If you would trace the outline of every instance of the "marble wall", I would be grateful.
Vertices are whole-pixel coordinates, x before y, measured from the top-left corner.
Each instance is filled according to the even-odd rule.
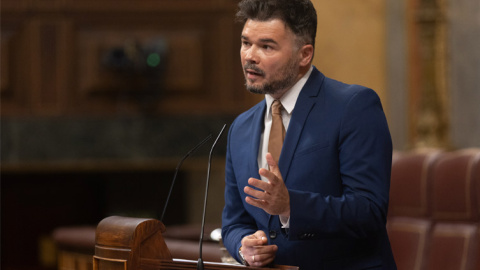
[[[480,147],[480,53],[480,3],[476,0],[464,0],[460,1],[436,1],[436,3],[444,13],[441,19],[444,24],[445,36],[438,40],[437,46],[442,47],[443,51],[441,65],[445,64],[443,71],[437,74],[437,80],[442,80],[445,85],[445,94],[440,99],[445,98],[443,113],[447,115],[447,127],[446,136],[448,140],[446,147],[454,149],[472,147]],[[411,83],[412,77],[416,75],[413,70],[419,67],[409,59],[413,35],[409,26],[409,14],[412,14],[412,3],[421,2],[416,0],[400,1],[388,0],[386,21],[387,29],[387,93],[389,104],[387,113],[395,149],[409,149],[415,147],[412,136],[415,132],[415,127],[411,122],[417,115],[409,116],[411,109],[421,110],[414,102],[419,89],[412,89]]]
[[[450,104],[451,108],[451,136],[453,146],[457,148],[472,147],[480,147],[480,41],[480,1],[476,0],[449,0],[448,3],[449,8],[448,19],[448,25],[449,71]]]

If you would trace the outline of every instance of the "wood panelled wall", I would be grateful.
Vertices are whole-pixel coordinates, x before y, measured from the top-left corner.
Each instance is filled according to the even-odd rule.
[[[382,100],[382,104],[388,116],[389,98],[387,94],[386,57],[387,50],[386,43],[386,37],[387,31],[385,22],[386,16],[386,2],[382,0],[359,1],[355,0],[332,1],[328,0],[312,0],[317,11],[318,21],[315,56],[313,64],[328,76],[347,83],[364,85],[375,90]]]
[[[131,214],[120,208],[121,201],[112,198],[118,195],[118,190],[129,190],[130,184],[145,192],[154,191],[150,201],[134,207],[135,214],[144,215],[150,207],[163,206],[164,195],[155,192],[167,190],[152,186],[170,184],[170,173],[181,155],[212,130],[216,131],[225,123],[263,98],[245,91],[239,56],[241,25],[233,22],[237,1],[224,0],[1,0],[1,74],[2,176],[2,269],[51,269],[40,263],[43,251],[39,246],[41,237],[48,238],[55,227],[95,223],[106,216],[114,214]],[[151,45],[166,44],[165,62],[165,68],[157,73],[145,72],[145,67],[135,67],[128,72],[122,72],[105,64],[106,57],[121,51],[135,55]],[[176,180],[194,182],[193,189],[183,189],[183,193],[188,196],[204,185],[205,154],[199,151],[197,160],[189,159],[190,164],[203,168],[196,171],[185,165],[181,170],[187,176]],[[177,211],[168,211],[172,216],[167,223],[188,222],[190,218],[198,219],[198,200],[183,200],[185,205],[170,203]],[[221,158],[212,169],[212,187],[223,191],[223,166]],[[141,201],[145,196],[134,195],[124,203]],[[213,206],[219,208],[223,206],[223,196],[218,196]],[[26,230],[21,224],[36,224]],[[118,174],[126,178],[125,183],[118,178]],[[66,162],[68,168],[62,172],[62,167]],[[145,163],[153,165],[144,169]],[[127,175],[124,168],[131,168]],[[217,210],[215,218],[221,216]],[[175,188],[181,190],[182,184]]]
[[[238,114],[260,99],[244,91],[239,55],[241,25],[234,23],[236,1],[226,0],[164,0],[160,1],[94,0],[79,1],[69,0],[30,1],[2,0],[1,31],[1,96],[2,116],[45,116],[135,114],[145,111],[155,114]],[[161,39],[166,43],[167,51],[165,70],[156,76],[117,72],[104,64],[106,55],[119,47],[127,51],[133,46],[144,48]]]

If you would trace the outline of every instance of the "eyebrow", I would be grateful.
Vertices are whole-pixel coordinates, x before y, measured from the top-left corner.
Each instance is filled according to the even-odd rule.
[[[279,44],[274,40],[269,38],[266,38],[258,40],[262,43],[268,43]],[[249,40],[249,38],[243,35],[241,35],[241,39],[244,40]]]

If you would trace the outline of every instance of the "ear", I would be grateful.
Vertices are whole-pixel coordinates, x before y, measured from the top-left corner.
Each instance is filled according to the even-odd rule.
[[[307,44],[302,47],[299,52],[300,62],[300,66],[306,66],[310,64],[312,62],[314,51],[313,45],[309,44]]]

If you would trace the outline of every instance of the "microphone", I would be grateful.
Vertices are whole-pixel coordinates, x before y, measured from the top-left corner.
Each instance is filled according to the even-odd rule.
[[[160,218],[160,221],[163,222],[163,220],[167,207],[176,179],[180,166],[181,166],[186,158],[192,154],[201,146],[213,136],[211,134],[208,136],[194,147],[181,159],[177,165],[174,175],[173,180],[171,184],[169,192],[165,203],[163,211]]]
[[[209,156],[207,173],[206,186],[204,201],[204,205],[202,221],[201,231],[199,243],[199,258],[197,264],[197,270],[202,270],[204,269],[204,265],[202,255],[203,238],[204,234],[204,230],[206,211],[207,202],[208,194],[209,181],[210,177],[211,165],[212,154],[214,149],[226,126],[226,124],[224,124],[222,128],[212,146],[210,152]]]

